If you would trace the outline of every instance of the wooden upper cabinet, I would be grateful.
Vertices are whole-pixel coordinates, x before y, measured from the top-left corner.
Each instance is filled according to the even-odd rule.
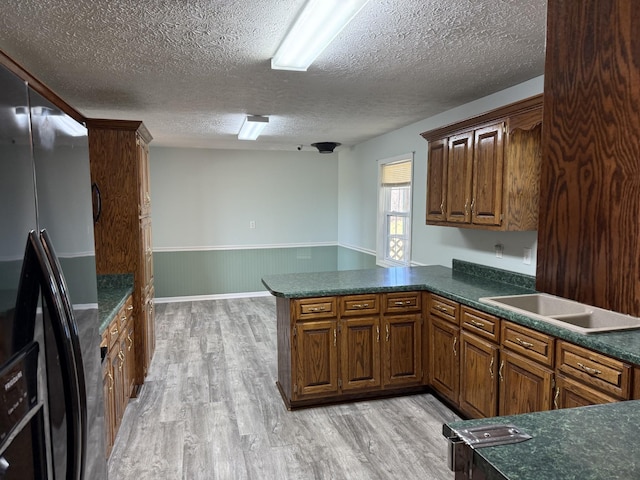
[[[151,206],[150,183],[149,154],[149,149],[147,141],[138,133],[136,140],[138,150],[139,164],[139,169],[138,173],[139,177],[139,188],[140,196],[139,203],[140,217],[150,216]]]
[[[432,221],[441,222],[446,220],[446,200],[448,145],[448,141],[440,139],[429,143],[429,161],[427,167],[427,177],[435,179],[427,190],[427,203],[426,218],[427,222]]]
[[[429,143],[429,154],[427,170],[427,224],[509,231],[537,230],[541,150],[542,95],[538,95],[467,120],[421,134]],[[446,178],[441,170],[446,166]]]
[[[462,223],[469,223],[470,219],[470,206],[472,190],[473,144],[473,132],[468,132],[450,137],[448,143],[448,171],[446,211],[446,219],[449,222]]]
[[[474,131],[473,180],[473,191],[471,207],[472,224],[500,225],[501,220],[503,179],[503,162],[504,154],[503,135],[505,128],[505,122],[478,129]]]

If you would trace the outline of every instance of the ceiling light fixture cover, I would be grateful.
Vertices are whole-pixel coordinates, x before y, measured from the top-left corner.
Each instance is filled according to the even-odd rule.
[[[246,117],[240,130],[238,134],[238,140],[256,140],[262,132],[267,125],[269,121],[269,117],[255,115],[251,115]]]
[[[61,111],[46,107],[40,106],[31,107],[31,113],[33,117],[39,121],[46,117],[50,118],[55,127],[67,135],[75,137],[83,136],[87,136],[87,129],[83,124],[79,123]],[[29,111],[28,107],[15,107],[15,116],[27,117]]]
[[[306,71],[317,57],[368,2],[370,0],[309,0],[305,6],[283,40],[271,61],[271,69]]]
[[[319,153],[324,154],[328,154],[333,153],[336,147],[341,145],[340,143],[334,142],[317,142],[310,145],[318,149]]]

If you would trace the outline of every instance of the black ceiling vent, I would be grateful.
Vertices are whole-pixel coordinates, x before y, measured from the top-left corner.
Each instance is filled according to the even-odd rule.
[[[310,145],[318,149],[319,153],[324,154],[328,154],[333,153],[336,147],[341,145],[340,143],[334,142],[317,142]]]

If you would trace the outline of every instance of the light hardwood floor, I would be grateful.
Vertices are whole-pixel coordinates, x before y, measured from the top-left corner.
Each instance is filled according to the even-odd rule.
[[[270,297],[161,304],[156,305],[156,352],[140,396],[129,403],[109,463],[109,479],[114,480],[179,479],[193,480],[206,479],[404,479],[453,479],[446,465],[446,442],[441,434],[442,424],[459,418],[429,394],[418,395],[293,411],[287,411],[277,390],[275,298]]]

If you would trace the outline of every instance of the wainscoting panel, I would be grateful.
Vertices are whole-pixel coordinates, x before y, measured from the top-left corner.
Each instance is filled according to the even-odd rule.
[[[260,280],[264,275],[371,268],[375,268],[375,256],[348,248],[336,246],[310,246],[306,247],[270,248],[186,251],[154,252],[154,281],[156,298],[266,291]]]

